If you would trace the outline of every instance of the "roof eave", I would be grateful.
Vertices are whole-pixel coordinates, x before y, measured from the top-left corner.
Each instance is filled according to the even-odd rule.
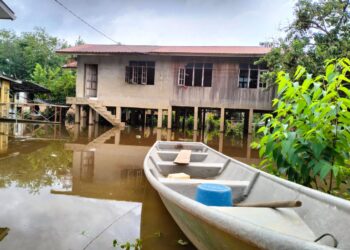
[[[8,16],[9,17],[2,18],[4,19],[15,20],[16,18],[15,14],[9,6],[7,6],[7,4],[1,0],[0,1],[0,8],[4,10]]]
[[[233,54],[221,53],[179,53],[175,52],[173,53],[169,52],[165,53],[157,52],[142,53],[138,52],[80,52],[74,51],[76,52],[64,51],[56,51],[56,53],[61,54],[81,55],[90,56],[94,56],[99,55],[103,56],[128,54],[137,55],[146,55],[167,56],[186,56],[207,57],[261,57],[267,54],[268,53],[237,53]]]

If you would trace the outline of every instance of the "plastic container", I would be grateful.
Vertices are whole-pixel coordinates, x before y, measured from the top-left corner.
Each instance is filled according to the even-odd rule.
[[[206,184],[201,184],[197,186],[196,195],[195,199],[199,202],[206,205],[211,206],[232,206],[233,204],[233,198],[232,191],[230,187],[224,185],[216,184],[204,183]]]

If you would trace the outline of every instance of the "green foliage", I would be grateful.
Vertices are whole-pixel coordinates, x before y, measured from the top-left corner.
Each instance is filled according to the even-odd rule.
[[[294,20],[285,30],[286,36],[271,43],[272,47],[272,51],[258,61],[258,63],[266,64],[271,72],[263,76],[271,85],[277,77],[277,72],[282,69],[289,73],[295,72],[298,65],[305,67],[307,71],[317,74],[321,73],[323,66],[323,62],[328,58],[333,58],[350,57],[350,31],[349,0],[324,0],[320,1],[304,0],[299,0],[295,6],[294,13],[295,15]]]
[[[40,83],[44,86],[51,90],[51,95],[50,96],[52,100],[56,102],[65,103],[65,98],[68,96],[75,96],[75,87],[76,75],[74,71],[63,69],[61,67],[57,67],[53,68],[47,67],[46,68],[39,64],[36,64],[35,68],[31,76],[32,80],[35,82]]]
[[[219,118],[214,115],[214,113],[209,112],[206,117],[206,121],[204,122],[206,122],[205,126],[206,130],[210,131],[219,130],[220,125],[220,121]]]
[[[325,68],[325,73],[314,77],[306,72],[304,67],[299,66],[292,80],[288,73],[282,71],[278,73],[277,81],[278,87],[278,97],[273,100],[274,114],[265,114],[262,120],[268,124],[260,128],[257,133],[264,133],[259,143],[253,143],[252,147],[259,148],[259,155],[264,158],[261,164],[271,168],[277,168],[279,174],[287,176],[289,180],[308,186],[317,185],[316,179],[328,183],[328,193],[333,189],[333,177],[335,177],[337,186],[346,181],[349,176],[350,142],[350,90],[346,87],[350,82],[350,59],[345,59],[327,61]]]
[[[131,242],[119,243],[115,238],[112,243],[114,248],[119,247],[122,249],[128,250],[135,249],[133,250],[138,250],[142,249],[142,240],[140,239],[136,239],[135,242]]]
[[[0,72],[15,78],[28,80],[36,64],[42,65],[45,67],[55,68],[63,65],[66,61],[67,57],[56,54],[55,51],[61,48],[67,47],[67,43],[55,37],[49,36],[43,28],[35,28],[33,32],[25,32],[18,35],[15,32],[7,30],[0,30]]]
[[[233,136],[237,138],[243,138],[243,122],[241,122],[235,123],[229,120],[226,120],[226,126],[225,135],[228,136]]]

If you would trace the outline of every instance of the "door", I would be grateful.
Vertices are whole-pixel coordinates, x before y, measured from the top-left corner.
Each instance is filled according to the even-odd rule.
[[[96,64],[86,64],[85,67],[85,97],[97,97],[98,76],[98,68]]]

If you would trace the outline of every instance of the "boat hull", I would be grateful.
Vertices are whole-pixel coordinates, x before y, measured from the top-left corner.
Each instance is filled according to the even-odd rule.
[[[238,238],[235,238],[231,235],[223,231],[218,228],[211,225],[202,220],[193,214],[181,208],[174,203],[164,197],[160,196],[165,206],[170,214],[177,224],[189,239],[198,249],[205,250],[224,250],[240,249],[244,250],[263,249],[252,245]]]

